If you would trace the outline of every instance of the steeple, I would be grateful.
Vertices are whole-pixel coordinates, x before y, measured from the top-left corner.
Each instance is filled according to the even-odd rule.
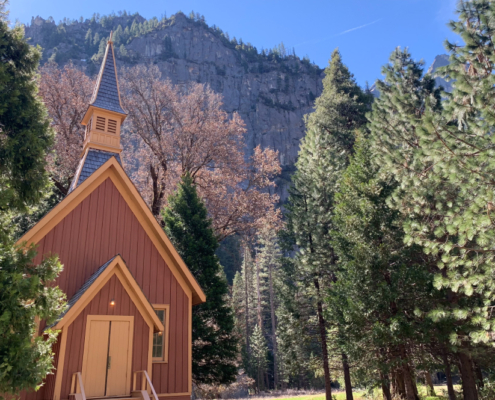
[[[119,163],[121,150],[120,141],[121,126],[127,115],[121,104],[112,37],[111,33],[90,103],[81,124],[86,126],[82,157],[70,187],[69,193],[79,185],[111,157],[115,157]]]
[[[96,148],[101,150],[120,153],[120,128],[127,115],[122,107],[119,89],[112,37],[111,33],[91,100],[85,115],[81,123],[86,126],[86,131],[83,152],[88,148]]]

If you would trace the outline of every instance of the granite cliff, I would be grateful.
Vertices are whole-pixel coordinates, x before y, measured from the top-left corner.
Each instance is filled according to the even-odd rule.
[[[229,113],[238,112],[246,123],[247,133],[246,156],[250,154],[256,145],[278,149],[283,171],[277,182],[282,202],[286,199],[290,176],[297,156],[300,140],[304,134],[303,116],[312,110],[314,100],[322,91],[323,71],[307,59],[301,59],[280,45],[272,50],[260,52],[250,44],[233,39],[216,27],[209,27],[202,16],[192,14],[188,17],[181,12],[168,18],[146,20],[137,14],[120,13],[116,15],[100,17],[96,15],[90,20],[65,20],[56,25],[53,19],[34,18],[26,28],[26,35],[32,44],[39,44],[43,49],[43,62],[53,60],[61,64],[71,61],[92,75],[97,71],[101,60],[102,46],[113,29],[117,52],[116,56],[120,66],[131,66],[140,63],[154,63],[160,68],[163,76],[178,84],[193,81],[207,84],[223,96],[225,110]]]

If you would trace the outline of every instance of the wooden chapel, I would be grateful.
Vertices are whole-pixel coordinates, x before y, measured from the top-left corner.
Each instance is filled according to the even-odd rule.
[[[182,400],[190,399],[192,387],[192,307],[205,301],[204,293],[154,217],[121,165],[120,129],[127,115],[121,105],[113,43],[109,40],[91,100],[82,122],[86,127],[82,156],[68,194],[61,202],[20,239],[18,243],[34,244],[38,246],[37,264],[46,255],[57,254],[65,268],[55,283],[67,294],[68,308],[50,328],[42,321],[39,325],[38,334],[49,328],[60,330],[57,342],[54,346],[54,373],[48,377],[39,391],[21,393],[22,400],[67,400],[105,399]]]

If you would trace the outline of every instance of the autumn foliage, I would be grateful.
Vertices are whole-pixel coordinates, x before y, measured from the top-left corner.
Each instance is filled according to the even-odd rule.
[[[255,229],[266,222],[275,223],[280,220],[280,212],[275,207],[279,197],[271,190],[275,185],[272,178],[281,172],[277,153],[270,149],[255,148],[253,154],[246,160],[244,135],[246,131],[243,120],[235,113],[230,117],[222,108],[222,98],[207,86],[195,83],[179,86],[163,79],[157,66],[138,66],[122,70],[119,81],[122,101],[129,115],[123,129],[124,162],[126,170],[157,218],[165,205],[168,197],[176,188],[181,176],[189,173],[206,205],[218,239]],[[66,194],[81,155],[84,138],[84,128],[80,123],[88,105],[95,82],[70,63],[60,70],[56,64],[49,64],[41,69],[41,95],[49,111],[53,126],[57,133],[55,148],[49,159],[49,171],[57,187],[62,194]]]
[[[266,217],[278,219],[279,215],[274,206],[279,198],[268,192],[274,185],[272,178],[281,171],[277,152],[267,149],[263,151],[258,147],[247,161],[244,154],[244,135],[246,131],[242,119],[235,112],[231,118],[222,108],[222,98],[207,86],[194,82],[180,87],[167,80],[161,80],[161,73],[157,67],[136,66],[130,69],[123,69],[121,85],[125,107],[129,114],[127,125],[126,162],[133,165],[130,169],[133,179],[157,217],[168,196],[174,191],[181,176],[190,174],[208,208],[217,236],[221,238],[254,228]]]

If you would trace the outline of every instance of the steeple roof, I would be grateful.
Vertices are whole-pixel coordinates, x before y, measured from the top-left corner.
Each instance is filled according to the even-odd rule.
[[[90,103],[92,106],[126,115],[126,113],[121,106],[118,84],[116,65],[114,57],[113,43],[111,36],[110,36],[98,77]]]

